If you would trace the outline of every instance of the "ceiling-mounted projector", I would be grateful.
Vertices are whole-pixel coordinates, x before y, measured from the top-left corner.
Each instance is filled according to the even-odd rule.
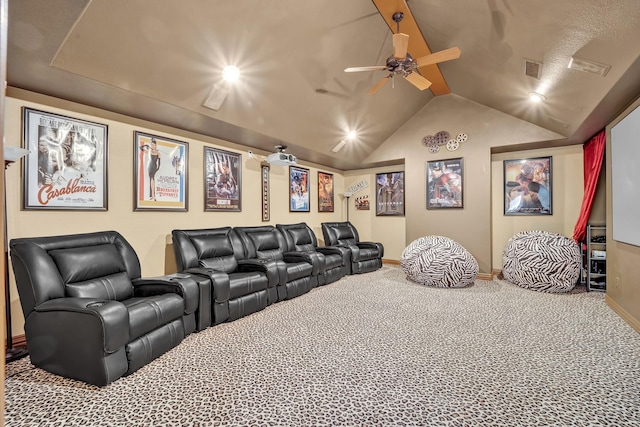
[[[267,163],[275,165],[293,165],[297,164],[297,159],[294,155],[283,152],[288,147],[280,145],[274,146],[278,151],[267,156]]]
[[[275,165],[293,165],[297,164],[297,159],[294,155],[280,152],[276,153],[273,153],[267,156],[267,163]]]

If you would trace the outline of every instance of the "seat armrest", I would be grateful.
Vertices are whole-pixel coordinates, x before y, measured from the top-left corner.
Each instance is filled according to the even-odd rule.
[[[129,314],[127,309],[121,302],[91,298],[66,297],[49,300],[33,308],[36,314],[45,316],[52,314],[58,317],[65,317],[72,320],[78,318],[73,322],[79,328],[72,333],[80,337],[85,336],[103,336],[104,351],[110,353],[120,349],[129,342]],[[99,322],[87,322],[85,316],[94,316]],[[97,324],[101,325],[101,331],[96,326]]]
[[[316,251],[324,254],[325,255],[338,254],[342,254],[344,250],[344,249],[339,247],[333,246],[318,246],[320,247],[316,247]]]
[[[377,249],[378,247],[375,243],[371,242],[358,242],[356,245],[361,248]]]
[[[379,252],[381,260],[384,256],[384,247],[382,243],[375,243],[378,247]]]
[[[325,271],[325,260],[324,255],[318,252],[311,252],[293,251],[283,253],[283,260],[286,262],[307,262],[313,266],[312,275],[317,275]]]
[[[379,252],[379,257],[382,258],[384,254],[384,249],[382,244],[377,242],[359,242],[357,243],[358,247],[363,248],[375,249]]]
[[[146,296],[159,295],[169,293],[174,293],[179,295],[183,298],[185,307],[184,314],[190,314],[195,312],[198,306],[199,300],[199,294],[198,285],[196,281],[190,278],[188,274],[177,273],[171,275],[134,279],[132,282],[135,296]]]
[[[238,271],[242,272],[253,271],[258,271],[266,273],[268,280],[268,287],[273,287],[286,284],[287,280],[286,264],[282,261],[279,260],[255,259],[238,260]]]
[[[341,255],[343,260],[343,265],[348,265],[351,261],[351,252],[348,247],[338,246],[324,246],[322,247],[317,247],[316,250],[321,253],[325,255]]]
[[[351,253],[351,261],[354,262],[359,262],[360,260],[360,247],[356,245],[340,245],[340,247],[345,247],[349,249]]]
[[[230,297],[230,283],[228,274],[211,268],[200,267],[198,268],[193,268],[185,270],[184,273],[187,273],[202,276],[209,278],[213,292],[213,300],[217,303],[222,303],[228,301]]]

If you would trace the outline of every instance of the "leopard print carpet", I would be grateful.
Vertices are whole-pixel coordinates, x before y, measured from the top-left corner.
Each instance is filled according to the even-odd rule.
[[[407,280],[400,266],[386,266],[375,272],[347,277],[292,300],[281,302],[242,319],[190,335],[183,343],[133,374],[101,388],[51,375],[30,365],[28,358],[7,365],[5,425],[9,427],[26,426],[501,426],[640,426],[640,335],[605,305],[603,293],[577,293],[555,294],[531,292],[501,280],[476,282],[470,287],[454,289],[424,287]]]

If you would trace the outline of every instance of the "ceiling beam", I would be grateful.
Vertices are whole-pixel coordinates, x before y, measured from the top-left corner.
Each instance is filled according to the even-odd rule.
[[[400,24],[400,31],[409,35],[408,51],[414,59],[423,57],[432,53],[425,40],[405,0],[372,0],[381,15],[393,33],[397,32],[397,25],[393,18],[393,14],[397,12],[404,12],[404,17]],[[450,90],[437,64],[432,64],[418,69],[421,74],[432,83],[430,88],[435,96],[450,94]]]

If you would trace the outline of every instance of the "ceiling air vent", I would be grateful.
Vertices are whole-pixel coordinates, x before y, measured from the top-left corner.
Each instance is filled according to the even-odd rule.
[[[535,61],[528,59],[524,59],[525,65],[525,75],[532,77],[536,79],[540,79],[543,64],[540,62]]]
[[[347,142],[345,139],[341,139],[338,144],[337,144],[330,150],[334,153],[336,153],[339,151],[345,146]]]
[[[584,72],[600,75],[604,77],[608,72],[611,67],[610,65],[603,64],[588,60],[582,59],[576,57],[572,57],[569,63],[568,68]]]
[[[214,84],[211,89],[207,97],[203,103],[204,107],[217,111],[221,106],[224,101],[230,92],[230,88],[226,85],[220,84]]]

